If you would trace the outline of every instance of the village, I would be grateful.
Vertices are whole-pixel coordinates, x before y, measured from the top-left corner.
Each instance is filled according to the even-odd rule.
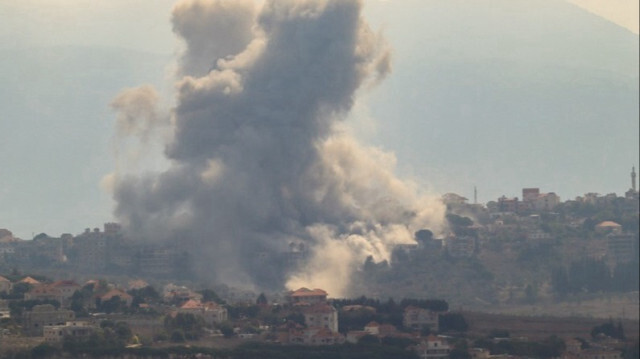
[[[0,356],[9,358],[23,351],[55,353],[59,351],[99,354],[101,350],[118,350],[134,354],[142,348],[166,348],[183,345],[212,349],[241,346],[245,343],[260,343],[273,346],[318,347],[322,346],[379,345],[398,348],[404,357],[422,359],[556,357],[571,359],[620,359],[632,349],[634,339],[625,337],[622,323],[604,322],[584,332],[584,336],[563,338],[553,335],[553,328],[549,328],[550,336],[540,339],[529,339],[525,337],[511,337],[507,329],[496,328],[481,336],[471,332],[463,314],[450,311],[446,301],[406,299],[396,303],[392,300],[385,302],[364,297],[353,299],[331,299],[325,290],[302,288],[284,293],[277,301],[271,301],[262,293],[252,302],[240,301],[232,303],[220,298],[212,289],[194,291],[186,287],[169,284],[158,290],[141,279],[130,281],[126,288],[101,279],[79,284],[72,280],[49,281],[45,278],[36,279],[32,276],[9,275],[0,279],[0,292],[4,298],[0,303]]]
[[[322,288],[257,293],[220,284],[209,287],[192,279],[189,243],[139,243],[129,240],[120,225],[112,222],[77,235],[63,234],[55,238],[42,233],[29,240],[16,239],[9,230],[0,229],[0,357],[14,358],[37,353],[86,353],[96,355],[114,350],[133,355],[141,350],[174,351],[177,346],[216,357],[223,351],[246,350],[247,344],[277,348],[276,352],[292,350],[387,351],[390,357],[437,359],[540,358],[613,359],[638,357],[637,307],[606,305],[608,310],[619,310],[623,313],[605,316],[584,312],[579,319],[567,312],[560,318],[545,317],[545,312],[532,313],[535,317],[484,317],[473,310],[538,304],[541,308],[562,301],[582,301],[586,298],[625,294],[638,298],[638,195],[632,170],[632,187],[622,196],[591,193],[563,203],[555,193],[543,193],[537,188],[522,188],[522,199],[501,197],[484,205],[450,192],[440,198],[447,208],[448,234],[438,236],[426,228],[415,232],[415,243],[396,245],[389,261],[375,263],[368,257],[352,281],[350,291],[360,298],[333,298]],[[297,268],[308,258],[307,247],[292,242],[287,252],[267,254],[287,268]],[[560,329],[569,322],[579,323],[569,330]]]

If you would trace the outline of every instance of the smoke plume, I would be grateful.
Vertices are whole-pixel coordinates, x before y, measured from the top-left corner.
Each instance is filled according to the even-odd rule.
[[[263,2],[228,0],[191,0],[178,3],[173,10],[173,28],[186,45],[180,61],[176,90],[176,106],[171,112],[171,135],[164,150],[169,166],[162,172],[113,174],[116,216],[134,239],[178,241],[191,251],[198,274],[219,281],[274,288],[307,286],[325,288],[332,296],[347,295],[350,273],[370,255],[377,260],[389,259],[394,244],[414,242],[413,232],[424,227],[438,231],[445,211],[440,203],[424,197],[415,185],[394,176],[395,156],[360,144],[342,127],[359,88],[381,80],[390,71],[389,52],[383,40],[366,25],[361,16],[360,0],[275,0]],[[155,117],[155,92],[140,90],[116,98],[121,135],[152,136]]]

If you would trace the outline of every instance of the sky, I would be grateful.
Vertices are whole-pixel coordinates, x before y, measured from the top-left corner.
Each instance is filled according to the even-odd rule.
[[[540,187],[543,192],[555,191],[565,200],[587,192],[622,193],[630,187],[629,173],[632,165],[638,167],[638,2],[585,0],[559,1],[479,1],[367,0],[363,15],[386,39],[392,51],[393,72],[379,86],[361,92],[349,122],[362,141],[396,154],[398,174],[416,179],[428,193],[456,192],[471,199],[476,185],[481,203],[503,195],[518,196],[521,187]],[[148,82],[160,90],[170,108],[172,99],[172,62],[182,46],[171,30],[170,16],[173,0],[108,1],[70,0],[0,0],[0,104],[5,112],[0,119],[0,226],[25,239],[42,232],[54,235],[73,233],[113,220],[114,203],[102,179],[116,167],[115,116],[109,105],[122,89]],[[161,157],[154,162],[138,164],[146,169],[162,165]]]

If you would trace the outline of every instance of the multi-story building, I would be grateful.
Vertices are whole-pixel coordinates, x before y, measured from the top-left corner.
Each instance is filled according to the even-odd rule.
[[[74,247],[76,254],[76,264],[78,271],[88,273],[103,273],[107,267],[107,238],[96,227],[92,233],[88,227],[83,234],[75,237],[74,242]]]
[[[287,295],[288,302],[292,305],[308,305],[312,304],[325,303],[328,295],[327,292],[321,289],[314,289],[312,290],[304,287],[297,290],[289,292]]]
[[[54,300],[59,302],[63,306],[69,305],[71,298],[75,292],[81,288],[78,284],[70,280],[63,280],[48,284],[39,284],[37,285],[24,295],[25,300]]]
[[[43,336],[43,331],[45,326],[62,325],[69,321],[73,321],[75,318],[74,311],[62,309],[56,309],[53,305],[47,304],[42,305],[37,305],[33,307],[31,311],[25,312],[23,314],[23,329],[26,334],[32,336]]]
[[[338,332],[338,312],[334,307],[325,303],[320,303],[308,307],[303,310],[303,313],[307,327],[319,327],[328,329],[333,332]]]
[[[207,302],[203,303],[195,299],[189,299],[178,308],[177,313],[187,313],[202,317],[205,323],[210,326],[216,324],[221,323],[228,320],[228,312],[226,308],[213,302]]]
[[[477,246],[476,239],[470,236],[452,236],[446,239],[446,245],[447,251],[452,257],[457,258],[471,258],[475,254]]]
[[[628,263],[634,260],[637,254],[637,240],[632,234],[611,234],[607,236],[607,250],[608,248],[607,256],[611,262],[611,264]]]
[[[87,338],[96,330],[89,322],[73,322],[67,322],[62,325],[45,325],[43,331],[43,335],[46,343],[53,344],[59,343],[68,337],[81,339],[83,338]]]
[[[503,197],[498,198],[497,208],[499,212],[508,212],[517,213],[519,210],[519,201],[517,197],[512,198],[508,198],[505,196],[501,196]]]
[[[439,329],[439,314],[436,312],[421,308],[413,306],[409,306],[405,308],[403,315],[403,326],[406,328],[410,328],[415,330],[428,329],[433,332],[437,332]]]
[[[147,245],[140,249],[138,256],[138,267],[141,273],[153,276],[168,276],[174,274],[178,258],[177,250],[171,246],[159,246]],[[183,264],[187,267],[187,262]]]
[[[416,350],[418,355],[421,359],[447,359],[449,355],[451,349],[448,343],[443,339],[439,337],[433,335],[429,335],[426,339],[416,346]]]

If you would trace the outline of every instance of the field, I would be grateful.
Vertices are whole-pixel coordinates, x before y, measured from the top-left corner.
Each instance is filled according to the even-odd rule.
[[[576,337],[589,338],[591,329],[596,326],[608,321],[608,319],[597,318],[573,317],[529,316],[501,314],[495,314],[476,312],[464,312],[463,314],[469,325],[469,336],[483,336],[488,335],[493,329],[504,329],[508,331],[512,337],[525,337],[531,340],[541,339],[553,335],[563,338],[569,338]],[[639,332],[639,324],[638,320],[625,319],[621,321],[627,338],[638,338]]]

